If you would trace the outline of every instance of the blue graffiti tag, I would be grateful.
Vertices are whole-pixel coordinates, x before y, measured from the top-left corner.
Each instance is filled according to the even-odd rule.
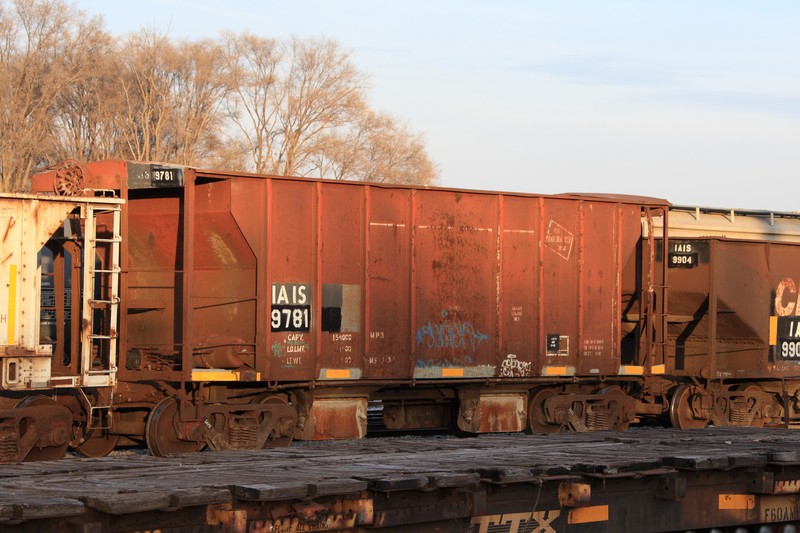
[[[467,356],[462,359],[457,358],[440,360],[435,361],[431,359],[418,359],[416,366],[418,368],[434,368],[449,367],[447,368],[469,366],[473,365],[473,359],[469,356]]]
[[[487,335],[479,331],[469,322],[465,321],[455,322],[447,321],[448,314],[446,310],[441,312],[442,322],[434,324],[430,321],[417,330],[417,346],[423,346],[429,349],[441,348],[467,351],[468,347],[472,352],[476,351],[481,342],[488,339]]]

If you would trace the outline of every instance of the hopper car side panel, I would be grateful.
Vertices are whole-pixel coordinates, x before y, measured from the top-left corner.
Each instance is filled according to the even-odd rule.
[[[577,369],[576,356],[579,349],[580,323],[583,317],[579,302],[580,265],[582,242],[582,235],[580,231],[580,210],[576,208],[579,204],[573,200],[555,200],[545,199],[541,215],[541,227],[539,237],[542,250],[541,320],[544,338],[540,353],[544,355],[543,367],[541,373],[545,375],[574,375]]]
[[[182,198],[174,189],[155,197],[150,191],[131,191],[124,217],[124,233],[127,239],[122,254],[122,273],[120,329],[120,378],[133,380],[146,378],[148,372],[180,372],[178,356],[183,342],[183,259],[181,236],[183,231]],[[150,364],[143,363],[143,359],[152,359]]]
[[[793,350],[796,292],[791,286],[799,249],[795,244],[770,243],[713,239],[675,239],[670,242],[670,282],[673,289],[670,294],[670,342],[673,346],[674,358],[670,358],[670,372],[677,375],[703,375],[718,379],[773,379],[798,375],[799,358],[789,353]]]
[[[243,231],[248,220],[237,219],[231,181],[202,180],[198,178],[193,187],[195,209],[190,222],[194,238],[192,242],[188,292],[189,330],[186,335],[192,348],[192,368],[256,368],[255,356],[256,350],[257,271],[258,259]]]
[[[415,360],[414,377],[421,379],[456,377],[490,377],[494,375],[497,340],[498,287],[497,282],[497,196],[445,191],[422,191],[416,193],[413,249],[414,259],[414,278],[413,293],[415,313],[413,356]]]
[[[238,180],[230,182],[231,213],[252,255],[253,265],[252,270],[247,272],[250,282],[250,291],[242,301],[247,303],[247,312],[239,318],[241,322],[249,324],[251,329],[248,337],[254,345],[252,349],[254,356],[253,369],[257,374],[253,377],[268,376],[271,372],[271,353],[268,342],[269,322],[266,318],[270,316],[271,288],[268,278],[262,268],[269,256],[267,233],[269,228],[268,184],[260,180]]]
[[[320,251],[318,283],[319,304],[315,312],[319,313],[318,319],[319,351],[321,355],[315,377],[319,379],[329,379],[339,373],[349,379],[360,379],[364,370],[365,342],[367,329],[365,307],[369,288],[365,263],[368,259],[368,250],[365,242],[367,219],[366,207],[367,197],[367,188],[353,188],[339,183],[318,185],[320,208]]]
[[[405,189],[388,189],[373,187],[366,190],[368,216],[367,235],[367,256],[365,271],[367,281],[365,310],[367,325],[364,329],[367,351],[363,359],[364,377],[370,379],[394,379],[411,377],[415,363],[412,357],[412,344],[417,341],[410,335],[413,310],[411,303],[412,256],[411,251],[412,227],[412,191]]]
[[[317,202],[318,186],[312,182],[270,180],[268,194],[268,222],[267,245],[269,249],[268,258],[260,268],[260,272],[268,281],[270,307],[268,341],[271,373],[263,379],[282,380],[307,380],[317,377],[318,338],[313,333],[318,327],[313,311],[319,308],[320,287],[315,281],[319,271],[319,255],[322,244],[317,237],[319,212]]]
[[[771,280],[770,270],[780,265],[768,262],[769,248],[773,245],[762,243],[744,243],[721,241],[712,242],[712,252],[718,266],[715,270],[714,279],[717,287],[716,302],[716,355],[711,366],[711,376],[752,379],[776,374],[769,358],[769,328]]]
[[[501,198],[501,212],[499,288],[501,296],[499,304],[500,326],[500,346],[497,364],[500,377],[526,377],[538,375],[541,371],[544,342],[541,330],[541,304],[540,300],[541,274],[540,266],[542,250],[539,239],[542,198],[524,198],[507,195]]]

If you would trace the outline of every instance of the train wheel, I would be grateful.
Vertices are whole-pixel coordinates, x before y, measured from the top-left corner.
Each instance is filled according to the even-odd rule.
[[[76,447],[75,451],[83,457],[92,458],[108,456],[116,447],[120,439],[120,435],[112,435],[107,433],[103,430],[98,428],[90,431],[84,435],[83,442]]]
[[[555,390],[547,388],[543,388],[534,392],[531,397],[528,408],[528,419],[530,432],[534,434],[548,434],[559,433],[563,430],[561,425],[549,423],[546,418],[544,408],[547,400],[557,395]]]
[[[693,417],[690,402],[697,389],[696,387],[685,385],[680,385],[675,390],[671,399],[669,413],[671,426],[682,429],[699,429],[705,427],[709,421],[705,419],[697,419]]]
[[[40,448],[35,445],[27,454],[23,460],[26,461],[38,461],[57,460],[63,458],[66,453],[69,443],[69,433],[72,420],[71,412],[65,407],[49,397],[43,396],[30,396],[17,403],[16,408],[35,407],[48,407],[52,414],[48,413],[51,430],[51,436],[57,431],[64,434],[57,441],[63,440],[63,444],[45,446]],[[26,427],[20,427],[20,434],[25,433]],[[62,420],[54,424],[53,420],[60,417]],[[22,425],[27,424],[23,419]]]
[[[147,420],[145,435],[148,448],[154,456],[162,457],[175,454],[192,453],[199,451],[205,443],[200,442],[180,440],[174,424],[175,418],[178,413],[178,403],[174,398],[168,397],[160,401],[151,412]]]
[[[251,403],[258,404],[275,404],[288,405],[288,401],[284,398],[280,396],[267,393],[254,399]],[[272,439],[268,438],[264,444],[263,449],[282,447],[286,447],[290,445],[293,439],[293,434]]]

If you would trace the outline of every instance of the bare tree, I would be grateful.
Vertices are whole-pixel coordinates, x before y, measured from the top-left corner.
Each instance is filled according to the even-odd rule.
[[[0,13],[0,129],[0,171],[2,175],[2,187],[6,190],[17,190],[23,188],[32,170],[42,164],[50,151],[53,127],[51,113],[59,94],[83,75],[85,55],[80,52],[91,46],[102,31],[101,19],[86,20],[83,13],[58,0],[15,0],[9,4],[3,3]]]
[[[321,137],[315,145],[313,150],[316,172],[321,177],[345,180],[355,180],[428,186],[437,183],[438,169],[428,156],[421,136],[412,134],[389,115],[367,110],[346,127]]]
[[[227,102],[228,116],[239,131],[242,149],[249,155],[250,162],[249,169],[257,173],[274,172],[277,167],[276,156],[281,139],[279,112],[282,107],[282,95],[278,88],[278,66],[282,59],[283,51],[276,40],[245,34],[228,34],[224,37],[227,74],[226,78],[230,84],[230,96]]]
[[[186,42],[178,46],[174,66],[177,78],[172,97],[176,131],[174,135],[180,150],[177,162],[188,165],[199,165],[216,156],[222,147],[221,132],[223,125],[222,105],[229,90],[229,85],[225,79],[224,57],[221,45],[217,42],[207,39],[196,42]]]
[[[353,65],[348,54],[334,41],[325,39],[315,39],[301,40],[293,37],[290,44],[291,51],[289,68],[282,86],[282,92],[286,103],[285,112],[280,115],[284,139],[280,151],[278,172],[286,175],[297,174],[305,175],[314,169],[309,160],[314,142],[322,135],[347,125],[365,109],[364,97],[365,77]]]
[[[388,183],[403,183],[427,186],[436,184],[438,177],[438,169],[428,156],[423,137],[418,134],[412,134],[387,114],[372,114],[367,126],[368,142],[365,147],[365,156],[362,169],[352,177],[356,179]]]
[[[163,160],[188,165],[197,165],[212,157],[219,143],[219,132],[222,128],[221,106],[229,87],[224,79],[223,56],[219,43],[209,40],[173,44],[166,35],[153,30],[144,30],[128,38],[120,54],[123,60],[123,69],[118,87],[124,112],[117,127],[125,139],[127,156],[136,160]]]
[[[57,97],[53,114],[54,125],[53,138],[53,151],[50,161],[57,161],[70,158],[85,161],[121,157],[120,146],[121,138],[117,124],[121,111],[121,101],[117,87],[119,81],[117,69],[119,62],[119,54],[110,35],[100,33],[95,41],[83,49],[74,51],[83,55],[84,73],[72,83],[62,88]]]
[[[151,29],[145,29],[128,39],[121,55],[123,62],[120,77],[120,92],[122,96],[124,113],[118,126],[126,143],[126,150],[131,158],[140,161],[159,159],[168,160],[177,154],[169,134],[174,125],[168,123],[171,118],[169,106],[171,93],[175,82],[170,66],[175,54],[174,49],[167,36]]]
[[[253,171],[289,175],[306,175],[314,170],[312,159],[315,144],[321,136],[347,124],[364,109],[363,91],[365,79],[350,61],[349,55],[334,41],[326,39],[292,39],[284,46],[273,40],[245,34],[227,36],[229,79],[233,82],[232,92],[235,96],[229,103],[230,117],[237,126],[251,151]]]

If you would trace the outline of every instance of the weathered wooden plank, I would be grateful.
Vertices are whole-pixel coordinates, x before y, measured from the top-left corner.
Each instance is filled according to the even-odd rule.
[[[752,454],[747,454],[743,453],[728,456],[730,466],[739,468],[742,467],[761,467],[767,464],[768,460],[766,455],[756,453]]]
[[[182,508],[194,506],[227,503],[233,501],[233,496],[229,488],[225,488],[201,486],[197,486],[184,489],[177,490],[170,495],[170,507],[175,507]]]
[[[423,473],[429,480],[428,488],[466,487],[476,485],[480,483],[480,477],[478,473],[463,472],[465,473],[433,472],[435,473]]]
[[[369,477],[359,478],[369,483],[369,488],[383,492],[405,490],[415,490],[425,488],[428,484],[428,476],[411,474],[403,475],[380,477]]]
[[[36,519],[78,516],[85,512],[85,507],[83,503],[77,499],[65,498],[43,498],[45,499],[32,500],[30,503],[18,504],[13,505],[13,514],[15,518],[27,520]]]
[[[156,489],[149,492],[116,493],[101,495],[95,495],[85,498],[84,502],[86,506],[108,514],[116,515],[120,515],[169,509],[171,492],[161,489]]]
[[[349,479],[330,479],[328,480],[323,480],[313,483],[308,486],[309,490],[308,495],[312,497],[318,496],[335,495],[347,495],[357,493],[368,489],[368,482],[365,480]]]
[[[501,468],[480,468],[476,469],[481,478],[491,482],[505,484],[514,483],[529,482],[535,480],[538,476],[529,468],[512,466]]]
[[[290,482],[254,485],[236,485],[232,486],[233,494],[238,498],[248,501],[268,501],[289,500],[299,498],[305,498],[308,494],[308,483],[301,481]]]
[[[728,457],[701,455],[683,455],[679,456],[665,457],[664,464],[678,468],[697,470],[703,470],[727,468],[729,465]]]
[[[11,503],[2,503],[0,506],[0,521],[6,520],[15,517],[15,504]]]
[[[768,459],[770,462],[785,463],[796,463],[800,462],[800,450],[792,449],[783,450],[772,452],[768,454]]]

